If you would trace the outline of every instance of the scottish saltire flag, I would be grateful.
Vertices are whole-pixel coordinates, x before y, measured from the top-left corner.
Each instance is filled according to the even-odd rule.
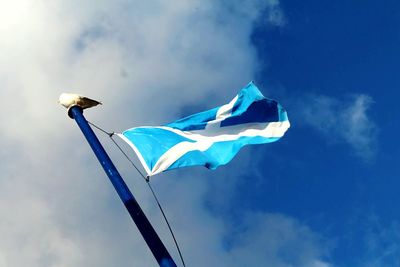
[[[254,83],[250,82],[234,99],[227,104],[213,109],[192,115],[163,126],[145,127],[137,127],[125,131],[118,135],[129,144],[137,155],[149,176],[168,170],[182,167],[195,166],[204,166],[210,169],[214,169],[229,162],[243,146],[254,144],[260,144],[274,142],[281,138],[290,126],[286,112],[278,102],[264,97]]]

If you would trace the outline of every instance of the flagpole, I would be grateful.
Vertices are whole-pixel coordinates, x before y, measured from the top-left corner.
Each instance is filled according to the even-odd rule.
[[[70,107],[69,106],[68,115],[75,120],[85,137],[95,154],[118,194],[147,244],[154,256],[160,266],[161,267],[176,267],[176,265],[166,248],[157,234],[147,218],[116,168],[85,118],[83,114],[83,110],[79,105],[75,105]]]

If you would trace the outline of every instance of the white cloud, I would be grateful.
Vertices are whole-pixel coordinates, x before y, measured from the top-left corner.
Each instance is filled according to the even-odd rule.
[[[300,117],[308,124],[319,131],[328,138],[329,142],[345,142],[351,146],[356,155],[366,160],[371,159],[376,152],[376,144],[377,126],[367,113],[373,101],[370,96],[364,94],[360,94],[347,98],[335,98],[322,95],[318,95],[306,96],[299,107],[300,113]]]
[[[264,214],[261,213],[248,215],[245,219],[245,225],[242,225],[235,241],[232,246],[231,254],[235,263],[231,266],[258,266],[259,262],[266,266],[329,266],[329,264],[318,259],[323,258],[326,251],[320,247],[326,247],[322,240],[306,226],[291,218],[277,214]]]
[[[62,91],[76,92],[104,101],[104,106],[86,112],[88,119],[99,122],[107,128],[118,130],[142,124],[158,124],[176,118],[184,104],[207,102],[207,107],[226,102],[235,94],[237,89],[252,79],[257,66],[255,52],[249,38],[253,23],[262,15],[267,17],[266,23],[278,26],[284,21],[278,0],[260,1],[172,1],[54,1],[2,0],[0,13],[0,96],[3,100],[0,118],[2,149],[0,156],[2,176],[0,182],[0,267],[27,266],[150,266],[155,263],[145,245],[110,186],[73,121],[68,119],[65,110],[55,102]],[[245,222],[246,231],[239,236],[242,243],[234,247],[235,253],[227,251],[223,244],[227,228],[234,228],[235,224],[213,215],[204,205],[204,195],[209,191],[210,181],[191,171],[192,178],[176,179],[161,177],[157,187],[165,202],[190,266],[234,266],[256,253],[258,261],[276,262],[277,266],[291,266],[276,254],[276,245],[283,250],[289,241],[291,248],[300,245],[300,237],[308,244],[299,250],[305,255],[295,255],[295,262],[316,264],[323,261],[318,240],[310,229],[291,218],[280,215],[248,215],[257,225]],[[141,203],[173,254],[177,258],[165,227],[143,184],[130,181],[132,170],[120,157],[116,162]],[[272,240],[264,233],[255,240],[261,246],[268,244],[269,255],[265,255],[247,240],[257,232],[262,232],[266,223],[270,228],[277,227],[284,240]],[[109,143],[105,143],[113,157],[121,156]]]
[[[399,255],[400,257],[400,249],[399,245],[400,237],[400,224],[396,221],[389,222],[384,224],[379,216],[374,214],[365,219],[365,225],[366,223],[364,238],[364,249],[365,253],[363,258],[361,260],[363,266],[372,267],[377,267],[396,266],[400,264]]]

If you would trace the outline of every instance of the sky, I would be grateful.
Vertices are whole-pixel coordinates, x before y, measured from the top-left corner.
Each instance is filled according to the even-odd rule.
[[[314,0],[303,1],[273,0],[175,0],[171,1],[101,0],[94,1],[60,0],[0,0],[0,95],[2,102],[0,141],[0,267],[158,266],[75,123],[56,101],[62,92],[74,92],[102,101],[104,105],[85,111],[86,118],[107,130],[119,132],[135,126],[164,124],[185,116],[227,103],[252,79],[267,98],[277,99],[287,110],[291,126],[284,138],[274,143],[243,148],[230,164],[213,171],[199,167],[169,171],[153,177],[151,182],[169,218],[188,266],[351,267],[400,266],[400,213],[397,206],[400,168],[396,158],[400,151],[397,99],[400,79],[397,73],[400,63],[400,2],[393,0],[338,1]],[[100,139],[145,212],[178,264],[179,258],[162,217],[145,183],[106,135],[97,132]],[[121,146],[128,152],[130,148],[121,142]],[[134,162],[139,163],[131,151]]]

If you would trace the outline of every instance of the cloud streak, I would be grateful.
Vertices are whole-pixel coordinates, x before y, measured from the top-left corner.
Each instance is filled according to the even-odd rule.
[[[351,146],[355,154],[359,157],[365,160],[369,160],[373,158],[376,152],[376,141],[378,129],[377,126],[367,113],[373,103],[373,99],[369,96],[364,94],[360,94],[345,98],[337,98],[321,95],[310,95],[305,97],[303,102],[299,105],[300,114],[306,123],[324,135],[331,142],[344,142]]]

